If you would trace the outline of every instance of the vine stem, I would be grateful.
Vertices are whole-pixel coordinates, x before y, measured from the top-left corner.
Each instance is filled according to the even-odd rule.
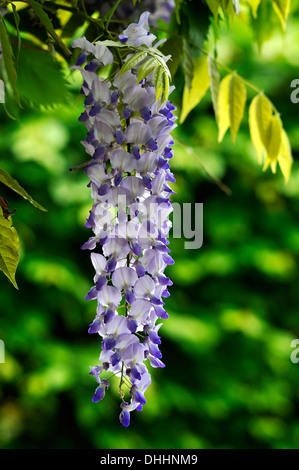
[[[218,178],[210,174],[201,161],[198,156],[196,152],[182,140],[178,137],[176,135],[175,140],[176,140],[182,144],[186,149],[194,155],[198,163],[202,169],[209,179],[219,187],[223,192],[229,196],[232,194],[232,190],[227,186]]]
[[[118,6],[121,2],[123,0],[117,0],[114,5],[109,12],[104,18],[104,22],[106,19],[105,29],[107,31],[108,31],[108,27],[111,19],[114,13]],[[106,16],[107,17],[107,21],[106,18]]]

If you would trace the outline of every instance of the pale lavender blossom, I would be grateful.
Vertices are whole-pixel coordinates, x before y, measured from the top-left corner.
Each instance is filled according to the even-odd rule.
[[[90,368],[90,374],[94,376],[98,385],[93,398],[94,403],[103,400],[111,376],[120,376],[121,404],[120,422],[125,426],[129,425],[131,411],[140,411],[146,403],[145,393],[152,380],[147,366],[165,368],[159,347],[161,339],[158,333],[163,321],[168,318],[163,299],[169,296],[168,287],[173,284],[164,272],[168,265],[173,264],[173,260],[169,254],[168,236],[171,225],[169,217],[172,210],[170,199],[173,191],[168,184],[175,181],[169,167],[169,160],[173,157],[171,132],[175,127],[174,107],[170,101],[157,101],[151,74],[137,84],[138,66],[119,77],[119,72],[111,79],[103,79],[94,71],[99,67],[112,63],[113,57],[109,49],[100,43],[91,44],[84,37],[74,41],[72,46],[81,49],[75,68],[81,71],[83,79],[81,91],[84,97],[84,111],[78,119],[87,127],[86,140],[82,143],[91,160],[85,171],[89,181],[93,203],[85,227],[92,228],[93,234],[81,248],[91,250],[91,260],[95,271],[92,287],[85,298],[97,301],[97,313],[88,331],[101,337],[100,364]],[[148,24],[149,12],[144,12],[137,23],[129,25],[119,38],[129,46],[151,46],[156,37],[150,33]],[[129,387],[129,395],[125,396],[122,386],[125,382]]]

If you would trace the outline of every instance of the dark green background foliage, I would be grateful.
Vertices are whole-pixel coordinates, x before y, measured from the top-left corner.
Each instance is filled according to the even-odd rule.
[[[86,333],[95,314],[96,302],[84,300],[94,274],[88,253],[79,249],[92,233],[84,225],[91,203],[88,179],[81,170],[69,172],[69,168],[84,161],[85,155],[80,143],[85,137],[84,126],[77,121],[83,105],[79,92],[80,79],[74,75],[66,104],[46,111],[21,110],[21,121],[12,121],[1,113],[0,151],[3,168],[20,181],[32,196],[49,210],[42,213],[3,186],[0,192],[18,212],[12,217],[21,240],[21,257],[17,273],[18,292],[2,274],[0,292],[1,317],[0,337],[6,344],[5,364],[0,364],[0,446],[6,448],[299,448],[299,365],[290,362],[291,341],[299,336],[298,258],[299,254],[299,166],[295,161],[290,182],[286,187],[280,174],[262,173],[249,138],[247,123],[243,122],[234,147],[228,134],[221,145],[217,143],[217,129],[209,95],[176,131],[175,156],[171,163],[177,179],[174,202],[204,202],[204,243],[200,250],[184,250],[184,239],[171,240],[171,249],[176,262],[167,272],[174,282],[165,306],[170,315],[161,328],[163,358],[167,368],[152,370],[153,382],[147,393],[147,404],[141,413],[135,412],[129,429],[124,429],[118,421],[119,409],[118,381],[109,389],[104,400],[96,405],[91,402],[96,384],[89,374],[89,365],[97,365],[100,351],[100,337]],[[297,8],[289,22],[288,30],[284,38],[278,31],[263,47],[259,56],[249,30],[238,19],[222,39],[219,51],[221,60],[264,90],[280,111],[292,145],[295,160],[299,152],[298,106],[290,102],[290,82],[298,77],[299,53],[298,43],[299,15]],[[226,195],[205,175],[200,164],[231,188],[232,196]],[[178,90],[173,99],[180,106],[182,71],[178,70],[175,81]]]

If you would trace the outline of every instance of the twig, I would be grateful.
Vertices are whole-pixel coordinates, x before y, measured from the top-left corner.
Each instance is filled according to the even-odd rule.
[[[183,140],[176,136],[175,139],[176,140],[182,144],[186,149],[194,155],[198,163],[208,178],[216,184],[223,192],[229,196],[232,194],[232,190],[227,186],[218,178],[210,174],[210,173],[205,167],[199,158],[196,152],[183,141]]]

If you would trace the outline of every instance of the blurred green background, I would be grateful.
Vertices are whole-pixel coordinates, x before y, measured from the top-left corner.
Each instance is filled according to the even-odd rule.
[[[260,55],[253,41],[252,31],[238,18],[220,41],[219,58],[266,92],[280,112],[291,142],[295,161],[290,182],[285,186],[281,174],[262,173],[249,137],[248,124],[245,117],[234,147],[228,134],[221,145],[217,143],[217,130],[209,93],[176,131],[175,155],[171,162],[177,181],[173,187],[177,193],[173,202],[204,202],[204,243],[200,250],[184,250],[184,239],[171,240],[172,253],[176,263],[167,270],[174,283],[166,305],[170,317],[161,328],[164,369],[152,369],[153,382],[146,395],[147,404],[141,413],[134,412],[129,429],[122,428],[119,419],[118,379],[100,404],[91,403],[96,383],[89,373],[89,366],[98,364],[100,337],[86,333],[95,314],[96,302],[84,300],[94,274],[88,252],[79,249],[92,233],[83,226],[91,205],[88,180],[82,171],[68,172],[69,168],[86,160],[80,142],[86,135],[84,125],[77,121],[83,105],[79,92],[80,80],[76,75],[70,76],[70,90],[67,104],[40,111],[25,109],[19,121],[12,121],[2,114],[0,141],[1,163],[49,212],[42,213],[3,186],[0,192],[18,212],[12,218],[21,240],[21,258],[17,273],[18,292],[1,273],[0,301],[1,309],[0,337],[5,343],[5,363],[0,365],[0,448],[178,448],[299,448],[299,365],[291,362],[291,341],[299,336],[299,299],[298,276],[299,242],[299,166],[296,160],[299,150],[298,106],[290,102],[291,80],[298,78],[299,55],[299,13],[296,7],[285,35],[277,32],[263,46]],[[214,176],[220,178],[232,191],[231,196],[225,195],[203,172],[201,164]],[[173,100],[180,107],[181,85],[178,72]]]

